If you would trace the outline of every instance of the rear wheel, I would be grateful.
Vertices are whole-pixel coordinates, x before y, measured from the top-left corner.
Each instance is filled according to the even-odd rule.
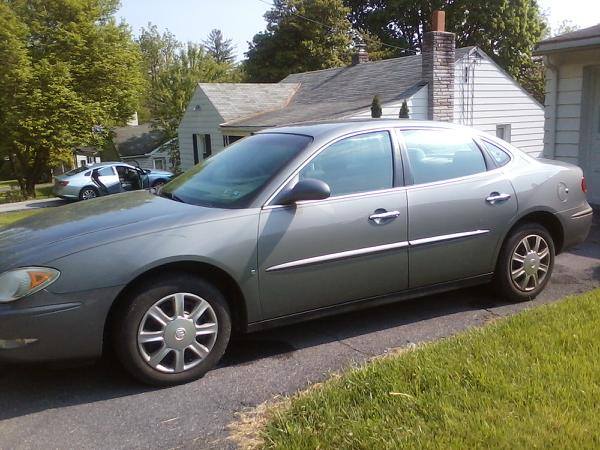
[[[525,223],[513,230],[503,245],[497,265],[494,282],[497,288],[497,293],[512,301],[522,301],[534,299],[545,287],[549,280],[553,269],[555,253],[555,247],[552,237],[545,227],[535,223]]]
[[[79,199],[82,200],[89,200],[95,198],[99,196],[99,193],[97,189],[93,187],[86,187],[82,188],[79,194]]]
[[[183,273],[169,275],[148,283],[133,292],[128,302],[116,312],[113,331],[113,346],[118,357],[125,368],[136,378],[145,383],[158,386],[165,386],[185,383],[201,377],[215,366],[225,351],[231,334],[231,322],[229,309],[225,299],[219,290],[207,282],[189,274]]]

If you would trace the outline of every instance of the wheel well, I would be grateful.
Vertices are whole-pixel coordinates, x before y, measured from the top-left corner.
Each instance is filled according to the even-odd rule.
[[[530,213],[518,220],[511,230],[520,225],[526,222],[535,222],[545,227],[551,235],[555,245],[556,254],[559,254],[562,250],[564,239],[564,231],[561,223],[555,215],[549,212],[543,211],[538,211],[536,212]]]
[[[111,307],[106,320],[104,328],[104,343],[108,342],[111,325],[115,311],[127,299],[130,292],[141,283],[148,279],[154,278],[167,272],[185,272],[203,277],[208,281],[214,284],[224,295],[228,303],[232,317],[233,330],[237,332],[241,332],[245,330],[247,320],[247,316],[244,297],[238,285],[232,277],[225,271],[210,264],[193,261],[184,261],[178,262],[170,263],[153,268],[148,271],[141,274],[131,281],[125,287],[119,294]]]
[[[160,178],[158,179],[154,181],[153,180],[152,186],[156,186],[154,185],[161,183],[166,184],[167,181],[164,179]]]

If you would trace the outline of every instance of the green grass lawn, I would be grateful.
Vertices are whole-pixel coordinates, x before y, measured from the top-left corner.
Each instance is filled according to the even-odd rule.
[[[17,202],[19,201],[23,201],[18,184],[16,180],[11,180],[7,181],[0,181],[0,204]],[[36,185],[36,199],[42,199],[54,197],[52,190],[53,185],[50,182],[49,183]]]
[[[0,226],[10,225],[12,223],[23,218],[30,216],[39,212],[41,210],[32,210],[12,212],[4,213],[0,214]]]
[[[533,309],[469,332],[390,357],[382,358],[311,389],[266,413],[269,419],[261,437],[265,447],[321,449],[440,448],[600,448],[600,289],[553,304]]]

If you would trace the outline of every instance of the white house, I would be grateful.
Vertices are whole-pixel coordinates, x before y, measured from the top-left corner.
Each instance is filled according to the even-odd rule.
[[[539,156],[543,149],[544,108],[478,47],[455,48],[455,35],[444,31],[443,12],[438,16],[434,18],[434,31],[425,34],[422,54],[418,55],[370,62],[365,51],[360,48],[351,66],[290,75],[279,83],[259,84],[229,83],[199,84],[180,124],[179,137],[182,165],[185,170],[243,136],[267,127],[318,120],[371,117],[370,104],[375,94],[382,100],[384,118],[397,118],[403,101],[407,101],[411,119],[426,119],[450,121],[470,126],[499,136],[534,156]]]
[[[588,188],[588,198],[592,203],[600,205],[600,24],[588,28],[565,34],[542,41],[536,49],[535,53],[543,56],[546,69],[545,126],[544,156],[577,164],[583,169]]]

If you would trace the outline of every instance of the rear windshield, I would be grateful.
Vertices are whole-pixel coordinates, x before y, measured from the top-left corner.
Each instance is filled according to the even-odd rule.
[[[65,173],[64,175],[69,176],[75,175],[79,173],[83,172],[90,169],[89,167],[85,166],[81,166]]]
[[[161,195],[187,203],[203,206],[223,208],[247,208],[251,202],[266,185],[284,166],[310,143],[312,139],[308,136],[276,133],[265,133],[248,137],[236,142],[214,156],[202,162],[168,184],[161,190]]]

